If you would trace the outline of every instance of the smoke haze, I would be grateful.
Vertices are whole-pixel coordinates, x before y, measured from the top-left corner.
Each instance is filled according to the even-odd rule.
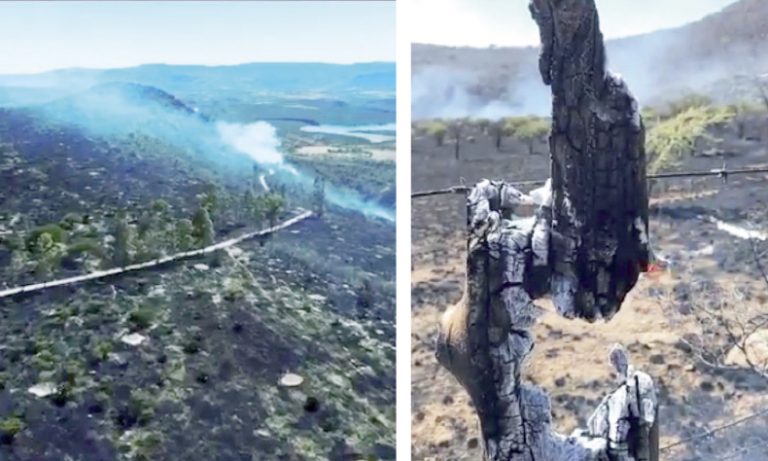
[[[54,122],[74,125],[96,136],[105,138],[131,136],[136,133],[146,134],[179,148],[179,153],[206,167],[217,167],[220,172],[230,175],[250,174],[254,162],[271,174],[261,176],[262,187],[269,191],[271,181],[299,186],[307,192],[311,191],[315,175],[300,169],[285,160],[278,131],[273,125],[263,121],[246,124],[223,122],[213,122],[168,93],[150,86],[121,83],[111,83],[96,87],[76,95],[58,100],[52,103],[34,107],[36,113]],[[328,184],[326,188],[326,201],[336,206],[394,222],[394,209],[365,198],[355,190],[343,186]]]
[[[248,155],[250,159],[262,166],[276,166],[279,171],[269,168],[269,175],[263,174],[258,178],[264,191],[270,191],[269,180],[275,176],[282,181],[301,185],[306,188],[310,187],[313,183],[314,175],[300,170],[285,161],[284,156],[280,151],[281,142],[275,127],[267,122],[260,121],[255,123],[247,124],[240,124],[219,122],[215,125],[223,142],[237,152]],[[328,184],[326,188],[326,201],[342,208],[357,210],[367,216],[379,218],[392,222],[396,219],[394,211],[372,201],[366,200],[361,194],[348,188]]]
[[[276,128],[269,123],[260,121],[258,122],[244,125],[231,123],[219,122],[216,125],[217,130],[223,141],[237,151],[246,154],[254,161],[261,164],[282,164],[284,160],[283,156],[279,150],[281,144],[277,134]]]
[[[412,116],[415,120],[433,118],[457,118],[466,117],[496,119],[521,114],[531,114],[542,115],[549,112],[550,106],[548,89],[531,75],[505,82],[493,91],[484,86],[485,77],[482,73],[461,69],[455,69],[445,66],[430,66],[415,73],[412,78]]]
[[[761,0],[740,0],[719,13],[708,16],[700,21],[678,28],[607,41],[607,69],[621,75],[642,106],[660,106],[691,93],[705,94],[721,104],[757,99],[756,79],[768,80],[768,49],[765,45],[765,24],[768,19],[768,2]],[[520,48],[471,48],[414,44],[412,48],[413,90],[412,108],[414,119],[471,117],[476,118],[497,118],[515,115],[548,115],[550,108],[549,89],[543,84],[538,68],[538,49],[534,47]]]

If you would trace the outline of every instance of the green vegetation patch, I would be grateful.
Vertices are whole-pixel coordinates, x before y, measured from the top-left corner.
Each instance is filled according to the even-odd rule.
[[[717,107],[702,105],[694,105],[668,119],[658,122],[647,134],[646,149],[649,155],[648,162],[650,173],[655,173],[677,165],[682,157],[693,154],[695,147],[696,140],[700,138],[707,138],[714,139],[706,132],[710,127],[730,121],[736,115],[732,107]]]

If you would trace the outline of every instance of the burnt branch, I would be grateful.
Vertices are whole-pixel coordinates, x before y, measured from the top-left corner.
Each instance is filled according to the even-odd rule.
[[[545,83],[552,88],[551,179],[537,194],[525,195],[507,183],[484,181],[472,188],[467,199],[468,230],[466,283],[463,301],[445,311],[437,344],[437,357],[470,394],[480,421],[488,461],[571,461],[602,460],[643,461],[658,460],[657,400],[653,380],[646,374],[633,369],[623,348],[617,345],[611,350],[610,361],[620,377],[618,388],[606,396],[588,422],[588,427],[567,437],[552,430],[550,400],[544,390],[522,381],[522,372],[534,344],[531,329],[540,313],[533,300],[550,294],[559,313],[568,318],[611,319],[649,262],[648,211],[643,125],[635,101],[622,81],[605,71],[605,51],[594,0],[532,0],[530,8],[541,32],[540,72]],[[539,206],[534,217],[521,219],[514,216],[517,206]]]
[[[553,287],[555,304],[562,314],[592,320],[612,317],[636,282],[640,272],[647,268],[649,256],[648,239],[648,203],[644,144],[645,134],[637,103],[620,77],[606,71],[604,45],[594,0],[533,0],[530,10],[540,29],[542,45],[540,69],[544,82],[552,88],[553,120],[550,142],[553,195]]]

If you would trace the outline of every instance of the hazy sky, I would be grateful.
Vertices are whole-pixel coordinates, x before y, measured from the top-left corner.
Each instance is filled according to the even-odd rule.
[[[297,61],[342,63],[395,60],[395,3],[385,1],[350,2],[346,1],[196,2],[0,2],[0,73],[28,73],[68,67],[112,68],[148,63],[193,64],[231,64],[262,61],[274,62]]]
[[[412,20],[412,38],[413,42],[458,46],[486,47],[492,44],[502,46],[538,45],[539,40],[538,30],[528,11],[528,0],[409,0],[411,4]],[[737,1],[731,0],[596,0],[600,14],[603,33],[610,38],[628,36],[681,25],[697,20]]]

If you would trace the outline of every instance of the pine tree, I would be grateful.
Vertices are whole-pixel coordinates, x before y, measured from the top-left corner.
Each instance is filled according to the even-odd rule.
[[[214,236],[215,236],[213,224],[209,214],[208,209],[204,207],[200,207],[195,214],[192,220],[193,232],[193,236],[198,244],[204,247],[214,244]]]
[[[192,222],[188,219],[182,219],[175,223],[174,231],[175,235],[174,242],[175,247],[180,251],[187,251],[194,247],[194,243],[193,234],[194,230]]]
[[[284,204],[284,198],[280,195],[275,193],[271,193],[263,196],[263,200],[264,212],[266,217],[269,221],[270,227],[274,227],[276,223],[279,213]]]
[[[132,232],[125,215],[122,214],[118,216],[114,232],[114,239],[113,264],[119,267],[128,266],[131,262],[132,252],[134,244]]]
[[[324,179],[317,177],[314,181],[314,191],[313,195],[314,203],[314,210],[317,216],[322,216],[324,212],[325,204],[325,188]]]

